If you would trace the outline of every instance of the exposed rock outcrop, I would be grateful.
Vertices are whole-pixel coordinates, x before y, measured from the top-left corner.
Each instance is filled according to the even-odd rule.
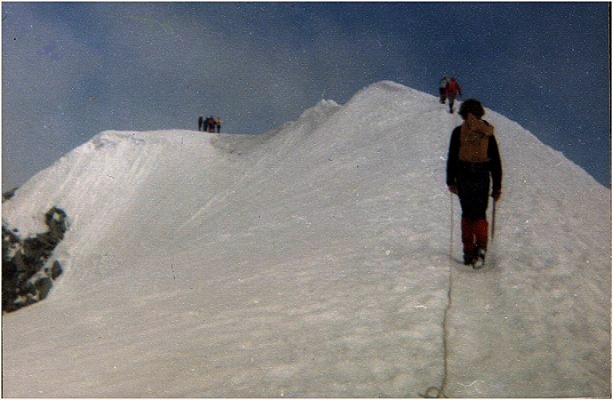
[[[2,312],[11,312],[45,299],[48,295],[53,285],[53,281],[62,274],[62,266],[56,259],[53,263],[49,262],[54,250],[64,237],[67,227],[67,216],[65,212],[57,207],[53,207],[45,215],[45,221],[50,230],[46,232],[22,240],[18,235],[18,231],[10,229],[3,224],[2,229],[3,234],[2,287]]]

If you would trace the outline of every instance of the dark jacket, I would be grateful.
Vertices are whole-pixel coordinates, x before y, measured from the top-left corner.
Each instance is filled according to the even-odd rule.
[[[453,131],[451,136],[447,161],[447,186],[457,185],[457,179],[460,168],[465,167],[474,167],[460,160],[459,156],[460,152],[460,142],[461,126],[457,126]],[[494,192],[501,191],[502,175],[502,166],[498,146],[495,138],[492,134],[489,138],[488,148],[487,152],[489,161],[477,166],[480,170],[484,168],[490,172],[492,180],[492,188]]]

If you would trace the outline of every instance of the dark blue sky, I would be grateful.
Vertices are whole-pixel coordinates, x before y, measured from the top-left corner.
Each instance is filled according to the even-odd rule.
[[[480,98],[486,106],[513,119],[585,169],[600,182],[610,188],[610,122],[609,3],[103,3],[2,3],[3,111],[3,191],[16,186],[101,130],[196,129],[198,115],[222,115],[226,133],[263,133],[299,116],[302,111],[324,98],[343,103],[363,87],[380,80],[392,80],[436,95],[438,81],[444,74],[457,76],[466,97]]]

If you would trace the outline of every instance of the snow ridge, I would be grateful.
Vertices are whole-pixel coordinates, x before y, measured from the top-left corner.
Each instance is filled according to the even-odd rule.
[[[444,395],[458,397],[610,397],[610,192],[571,162],[542,143],[516,123],[489,109],[484,117],[494,125],[504,163],[503,198],[498,207],[496,239],[488,255],[491,267],[477,273],[462,266],[458,231],[450,244],[450,212],[459,220],[459,205],[445,187],[445,159],[451,130],[461,122],[432,96],[387,80],[365,87],[343,106],[326,99],[303,113],[299,119],[265,135],[208,134],[182,130],[100,133],[27,182],[3,207],[3,222],[26,235],[44,231],[43,214],[54,205],[70,215],[70,229],[54,254],[65,269],[47,300],[4,317],[3,390],[8,397],[415,397],[443,381]]]

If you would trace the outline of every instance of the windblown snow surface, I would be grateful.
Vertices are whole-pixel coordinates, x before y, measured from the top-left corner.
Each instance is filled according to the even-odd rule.
[[[610,191],[513,121],[487,109],[486,117],[495,127],[504,165],[503,198],[497,207],[496,234],[485,269],[476,272],[460,263],[459,204],[445,187],[445,161],[451,130],[462,122],[434,97],[392,82],[379,82],[360,91],[345,106],[324,100],[293,122],[265,135],[215,135],[183,130],[144,132],[104,131],[31,179],[3,207],[3,220],[24,236],[45,230],[43,214],[54,205],[63,208],[71,219],[70,231],[55,253],[66,269],[47,300],[3,317],[3,395],[10,397],[409,397],[444,395],[451,397],[610,397],[611,225]]]

